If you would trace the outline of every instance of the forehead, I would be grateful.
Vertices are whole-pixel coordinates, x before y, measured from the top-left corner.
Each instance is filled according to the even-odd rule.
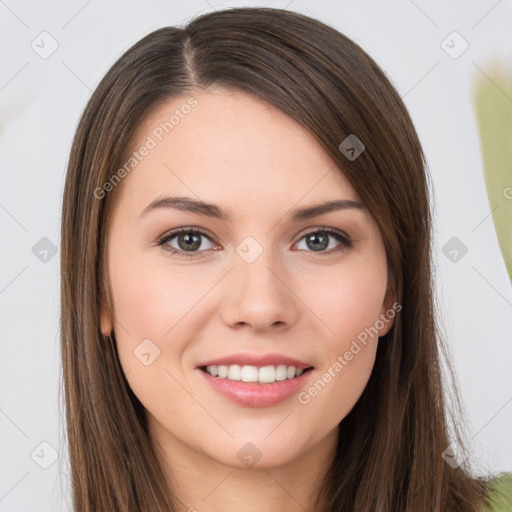
[[[139,153],[137,162],[123,183],[124,194],[133,206],[141,200],[148,203],[156,196],[168,193],[180,193],[219,203],[245,200],[249,209],[278,203],[291,205],[299,201],[309,203],[319,198],[323,200],[344,198],[359,201],[359,197],[334,161],[311,134],[295,120],[261,99],[240,91],[218,88],[208,91],[195,90],[186,95],[167,100],[153,109],[136,131],[130,154]]]

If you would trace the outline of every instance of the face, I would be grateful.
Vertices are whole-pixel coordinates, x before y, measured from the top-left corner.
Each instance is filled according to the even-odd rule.
[[[259,458],[258,467],[274,467],[297,459],[337,432],[337,426],[355,404],[366,385],[373,366],[379,336],[386,334],[393,322],[389,313],[395,298],[386,292],[388,280],[385,249],[378,227],[339,168],[308,131],[279,110],[245,93],[220,88],[192,93],[197,103],[187,102],[189,96],[173,99],[155,109],[139,128],[134,146],[140,158],[119,186],[108,228],[107,261],[113,312],[102,309],[101,321],[103,333],[114,329],[120,360],[131,388],[145,408],[151,431],[158,435],[160,443],[182,448],[230,466],[247,467],[247,455]],[[343,208],[312,212],[311,207],[334,201],[348,201]],[[178,109],[172,128],[165,124]],[[207,203],[210,207],[195,205],[191,202]],[[189,201],[172,201],[176,196]]]

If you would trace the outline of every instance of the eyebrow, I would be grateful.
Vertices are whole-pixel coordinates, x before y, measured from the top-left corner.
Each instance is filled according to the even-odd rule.
[[[189,212],[226,221],[231,221],[231,215],[216,205],[191,198],[185,197],[164,197],[153,201],[141,212],[140,218],[155,210],[165,208]],[[312,218],[324,214],[334,211],[353,209],[363,210],[367,208],[361,203],[356,201],[345,199],[338,199],[307,207],[294,210],[289,214],[294,222]]]

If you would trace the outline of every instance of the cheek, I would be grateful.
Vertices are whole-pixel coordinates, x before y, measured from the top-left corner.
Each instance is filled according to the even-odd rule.
[[[317,418],[321,418],[324,431],[328,431],[340,423],[352,409],[362,394],[367,384],[374,365],[377,343],[373,341],[366,344],[356,341],[352,343],[348,343],[342,350],[336,351],[326,365],[318,369],[316,377],[298,396],[299,402],[303,408],[302,415],[305,424],[310,423],[312,429]]]
[[[120,251],[115,255],[117,264],[110,267],[110,279],[116,324],[115,330],[120,360],[125,370],[140,370],[141,364],[134,356],[134,351],[144,340],[150,339],[161,352],[150,368],[171,369],[176,368],[177,361],[182,361],[187,348],[192,330],[201,330],[208,318],[204,311],[205,305],[209,303],[206,296],[218,280],[218,276],[205,266],[201,274],[196,268],[183,266],[173,268],[163,259],[153,263],[142,256],[138,257],[132,253],[129,258],[122,258],[124,252]],[[137,378],[138,371],[129,374],[132,381]]]
[[[180,361],[185,350],[187,337],[182,330],[187,326],[188,314],[204,293],[203,286],[192,286],[189,278],[181,272],[170,272],[164,268],[138,258],[132,253],[129,258],[123,256],[120,250],[116,255],[116,265],[110,268],[110,282],[114,307],[115,321],[115,330],[119,359],[131,388],[144,407],[159,417],[164,417],[180,402],[187,411],[192,404],[187,403],[187,396],[176,382],[171,375],[176,375],[176,361]],[[145,353],[149,353],[145,363],[144,358]]]
[[[118,255],[115,266],[112,266],[110,272],[112,293],[116,318],[125,328],[135,336],[162,338],[188,313],[204,294],[207,283],[200,284],[200,279],[195,279],[184,269],[171,271],[163,262],[153,263],[147,258],[132,256],[128,259]]]
[[[344,268],[334,270],[315,280],[317,285],[315,293],[309,292],[311,308],[323,322],[326,328],[324,339],[328,346],[326,351],[330,353],[334,350],[344,350],[346,345],[367,329],[375,325],[381,312],[385,294],[387,281],[387,275],[379,260],[375,259],[374,261],[355,265],[348,265]]]
[[[386,289],[386,276],[385,269],[377,259],[360,265],[347,266],[346,270],[339,268],[317,281],[318,286],[323,283],[324,293],[309,294],[311,308],[322,321],[325,327],[324,334],[320,339],[322,355],[316,378],[299,398],[299,402],[304,405],[306,411],[322,414],[327,425],[334,426],[344,418],[355,404],[366,386],[374,364],[378,340],[375,324],[379,318]]]

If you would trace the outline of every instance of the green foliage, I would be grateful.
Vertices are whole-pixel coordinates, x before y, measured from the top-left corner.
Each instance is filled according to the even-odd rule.
[[[479,127],[487,192],[491,209],[496,208],[493,213],[493,219],[500,247],[503,255],[510,279],[512,280],[512,69],[508,66],[496,64],[492,67],[485,66],[485,75],[477,69],[473,85],[473,99]]]
[[[512,512],[512,473],[503,473],[494,479],[489,485],[488,499],[486,512]]]

